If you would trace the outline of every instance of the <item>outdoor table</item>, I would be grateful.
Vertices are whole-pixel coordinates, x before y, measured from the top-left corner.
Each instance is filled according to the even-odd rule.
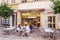
[[[45,31],[46,32],[49,34],[49,40],[50,40],[50,33],[53,33],[55,31],[51,30],[53,29],[48,28],[44,29]]]
[[[7,32],[9,35],[12,29],[13,31],[15,28],[16,27],[12,27],[8,28],[4,28],[4,31],[8,31]]]
[[[60,29],[56,29],[54,32],[54,40],[56,40],[60,38]]]

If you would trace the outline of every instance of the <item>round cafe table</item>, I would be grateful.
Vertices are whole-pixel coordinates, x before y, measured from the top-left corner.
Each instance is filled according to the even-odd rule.
[[[15,27],[10,27],[12,28],[4,28],[4,31],[9,34],[11,34],[11,31],[15,29]]]
[[[55,32],[50,28],[46,28],[45,31],[46,32],[49,34],[49,38],[48,39],[50,40],[51,38],[50,37],[50,33],[51,33]]]

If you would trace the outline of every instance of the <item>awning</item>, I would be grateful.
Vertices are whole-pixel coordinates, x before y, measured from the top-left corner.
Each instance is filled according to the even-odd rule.
[[[35,10],[43,9],[48,10],[52,10],[51,6],[54,4],[50,1],[42,1],[40,2],[36,2],[26,3],[22,3],[18,5],[18,10],[34,10],[37,9]]]

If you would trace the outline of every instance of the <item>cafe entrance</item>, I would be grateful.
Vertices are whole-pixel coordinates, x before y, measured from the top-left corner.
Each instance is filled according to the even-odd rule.
[[[28,25],[32,24],[37,27],[38,22],[40,26],[40,12],[36,11],[24,11],[26,12],[22,12],[22,24],[24,24],[24,22],[27,22]]]

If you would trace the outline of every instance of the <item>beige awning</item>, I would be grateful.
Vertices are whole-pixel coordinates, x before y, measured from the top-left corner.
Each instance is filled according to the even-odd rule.
[[[38,2],[26,3],[22,3],[18,5],[18,10],[35,10],[36,8],[36,10],[40,9],[51,10],[52,10],[51,6],[54,4],[50,1],[40,1],[42,2]]]

